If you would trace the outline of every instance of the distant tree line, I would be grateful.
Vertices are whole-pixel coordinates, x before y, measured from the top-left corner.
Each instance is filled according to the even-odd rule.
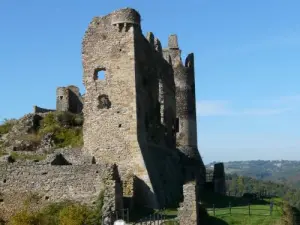
[[[277,196],[287,201],[290,205],[300,209],[300,189],[293,188],[287,185],[274,182],[270,181],[266,181],[258,180],[250,177],[235,175],[237,174],[227,174],[226,177],[227,192],[234,193],[241,196],[245,193],[255,193],[266,192],[271,195]]]

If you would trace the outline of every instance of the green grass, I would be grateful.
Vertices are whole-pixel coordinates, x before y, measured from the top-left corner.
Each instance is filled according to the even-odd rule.
[[[12,152],[11,155],[12,159],[15,160],[19,160],[23,161],[28,160],[32,160],[32,161],[34,160],[41,161],[45,159],[46,157],[46,156],[44,153],[43,155],[39,154],[21,154],[16,152]]]
[[[229,209],[230,208],[216,208],[215,211],[215,217],[222,220],[228,224],[243,224],[248,225],[252,224],[269,225],[273,225],[274,223],[279,221],[281,217],[281,211],[279,207],[279,206],[274,205],[272,215],[270,215],[270,206],[268,205],[250,205],[250,216],[249,213],[249,207],[247,206],[232,207],[231,210],[231,215]],[[213,216],[213,209],[208,209],[209,216]]]
[[[274,203],[272,214],[270,216],[270,199],[257,200],[253,200],[250,206],[250,216],[249,211],[248,201],[242,198],[226,196],[219,195],[215,193],[206,192],[202,197],[201,203],[206,207],[209,217],[209,224],[224,225],[235,225],[239,224],[244,225],[273,225],[279,223],[281,219],[282,215],[282,210],[281,206],[282,200],[279,198],[273,199]],[[215,207],[215,215],[213,212],[213,204]],[[231,206],[231,215],[230,213],[229,202]]]

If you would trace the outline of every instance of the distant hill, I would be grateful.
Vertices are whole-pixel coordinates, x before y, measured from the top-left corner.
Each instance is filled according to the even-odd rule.
[[[237,174],[242,176],[246,176],[262,180],[268,181],[268,180],[276,182],[284,183],[285,184],[292,185],[293,187],[300,188],[300,161],[276,160],[273,161],[269,160],[253,160],[249,161],[233,161],[224,163],[225,169],[226,174]],[[215,162],[213,162],[205,166],[208,168],[212,168]]]

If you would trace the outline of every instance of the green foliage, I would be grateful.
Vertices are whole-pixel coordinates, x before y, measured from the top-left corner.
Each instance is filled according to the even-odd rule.
[[[10,155],[12,159],[16,161],[17,160],[26,161],[24,160],[40,161],[44,160],[46,157],[46,155],[44,154],[23,154],[16,152],[11,152],[11,155]]]
[[[259,192],[263,190],[265,190],[273,195],[277,196],[286,201],[292,206],[296,207],[296,208],[300,209],[300,190],[296,189],[284,184],[276,183],[275,182],[258,180],[250,177],[243,177],[243,182],[241,183],[240,181],[241,177],[235,174],[227,174],[227,186],[228,190],[232,193],[235,193],[236,189],[238,195],[243,194],[238,190],[246,190],[249,192]]]
[[[299,177],[300,169],[300,161],[278,160],[252,160],[250,161],[236,161],[228,162],[224,163],[226,174],[237,174],[241,176],[245,176],[267,181],[269,180],[271,181],[290,185],[296,188],[300,188],[300,175]],[[208,167],[212,165],[214,164],[209,164]]]
[[[96,202],[96,204],[95,208],[91,212],[88,219],[88,222],[93,225],[101,225],[102,217],[102,209],[104,202],[104,193],[103,189],[100,193]]]
[[[70,146],[75,147],[84,145],[83,144],[82,128],[76,128],[70,129],[66,128],[62,128],[56,132],[54,138],[55,142],[58,147],[63,147]]]
[[[81,115],[74,114],[67,112],[52,112],[47,114],[41,123],[41,126],[38,132],[40,136],[42,136],[48,133],[53,133],[54,139],[55,144],[59,147],[64,147],[68,146],[75,147],[83,145],[83,137],[82,130],[81,126],[83,122],[83,116]]]
[[[29,194],[24,203],[24,209],[12,216],[10,220],[9,225],[101,225],[102,217],[102,211],[104,195],[103,190],[99,195],[94,208],[86,205],[85,205],[68,201],[56,203],[52,203],[43,208],[37,212],[32,212],[29,210],[30,206],[37,203],[40,199],[40,197],[38,194],[34,193]]]
[[[70,205],[62,209],[59,214],[59,225],[83,225],[87,224],[90,216],[91,216],[92,210],[86,206],[85,205],[73,204],[75,205]]]
[[[35,214],[32,213],[27,210],[23,210],[17,213],[13,216],[11,218],[8,224],[9,225],[39,225],[38,220]]]
[[[12,128],[15,123],[15,120],[9,120],[5,119],[3,124],[1,125],[0,126],[0,135],[2,135],[8,133]]]

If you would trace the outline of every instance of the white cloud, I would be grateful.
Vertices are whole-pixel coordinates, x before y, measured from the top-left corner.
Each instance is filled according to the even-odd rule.
[[[275,104],[286,105],[299,105],[300,103],[300,94],[295,94],[297,95],[283,96],[282,96],[272,102]]]
[[[231,106],[230,101],[222,100],[202,100],[197,102],[197,115],[200,116],[261,116],[276,115],[291,111],[293,109],[292,104],[283,104],[289,102],[295,103],[295,100],[300,102],[300,94],[299,96],[281,97],[276,100],[278,103],[274,106],[251,108],[236,109]]]
[[[227,115],[231,114],[231,110],[230,110],[228,105],[229,103],[228,101],[218,100],[203,100],[198,102],[197,103],[197,114],[200,116],[216,116]]]

